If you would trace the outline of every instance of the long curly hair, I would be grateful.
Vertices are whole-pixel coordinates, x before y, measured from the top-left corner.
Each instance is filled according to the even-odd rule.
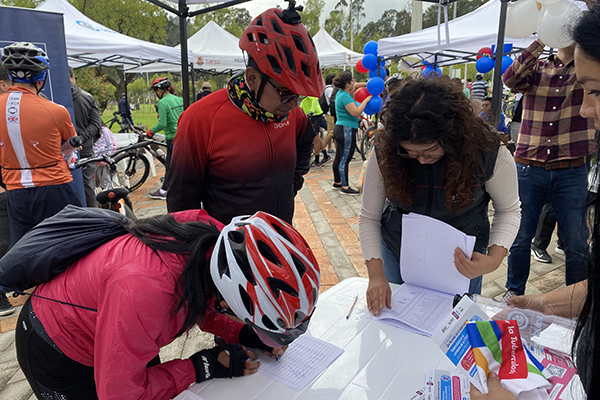
[[[444,158],[436,162],[444,163],[447,181],[445,193],[445,205],[450,209],[460,209],[470,206],[473,201],[473,187],[482,176],[478,168],[481,152],[493,150],[500,141],[498,136],[490,133],[486,123],[475,115],[469,99],[456,86],[449,78],[443,77],[437,79],[421,79],[409,81],[393,94],[384,109],[382,119],[385,129],[379,131],[376,136],[376,144],[380,167],[386,186],[386,195],[390,200],[408,206],[415,202],[419,163],[418,159],[405,159],[398,155],[400,142],[407,142],[420,145],[439,143],[445,152]]]

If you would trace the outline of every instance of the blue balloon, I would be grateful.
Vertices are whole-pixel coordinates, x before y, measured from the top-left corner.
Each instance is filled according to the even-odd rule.
[[[439,78],[442,74],[443,73],[442,68],[439,68],[439,66],[436,70],[436,74]]]
[[[367,81],[367,85],[366,87],[370,95],[377,96],[383,92],[385,85],[384,81],[382,78],[378,77],[372,77]]]
[[[377,56],[376,56],[372,54],[366,54],[362,59],[362,63],[363,67],[369,70],[376,70],[378,63]]]
[[[512,64],[513,63],[513,59],[510,57],[506,55],[505,54],[502,58],[501,69],[501,74],[505,74],[504,73]]]
[[[422,73],[423,77],[428,78],[433,74],[435,74],[436,73],[434,69],[431,65],[428,65],[424,70],[423,68]]]
[[[382,108],[383,104],[383,100],[378,96],[374,96],[369,101],[366,106],[364,111],[367,115],[371,115],[380,112]]]
[[[507,53],[511,52],[513,48],[513,44],[511,43],[505,43],[503,46],[503,53]],[[491,48],[494,55],[496,54],[496,45],[492,45]]]
[[[376,56],[377,56],[378,52],[378,43],[375,41],[368,41],[364,46],[363,51],[365,55],[368,54],[372,54]]]
[[[379,76],[378,75],[376,69],[372,70],[369,71],[369,76],[370,78],[377,77],[381,77],[379,78],[385,79],[386,75],[386,73],[385,68],[381,65],[380,64],[380,69]]]
[[[490,72],[494,67],[494,59],[490,57],[481,57],[480,59],[476,61],[475,67],[478,72],[484,74]]]

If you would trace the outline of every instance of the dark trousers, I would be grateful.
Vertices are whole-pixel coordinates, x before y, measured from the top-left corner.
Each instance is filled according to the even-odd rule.
[[[10,229],[8,212],[7,207],[7,192],[2,192],[0,195],[0,258],[8,251],[10,244]]]
[[[356,146],[356,137],[357,129],[348,126],[336,125],[333,132],[333,136],[336,143],[336,152],[332,167],[334,176],[334,183],[341,183],[342,187],[349,187],[348,173],[349,169],[349,164],[352,159]]]
[[[96,163],[89,163],[81,168],[86,202],[86,207],[97,207],[96,194],[95,190],[96,184],[95,179],[96,167]],[[93,157],[93,152],[88,154],[81,154],[81,158]]]
[[[556,216],[552,207],[552,204],[549,202],[544,205],[541,213],[537,227],[535,236],[533,241],[533,245],[538,248],[544,250],[548,248],[554,229],[556,225]],[[559,235],[557,243],[558,247],[563,248],[561,239]],[[557,235],[559,233],[557,230]]]
[[[173,149],[173,139],[166,139],[166,148],[165,169],[165,174],[162,187],[162,190],[168,191],[169,184],[168,179],[168,175]]]
[[[12,190],[8,191],[8,211],[10,223],[11,239],[11,247],[15,243],[26,233],[32,228],[46,218],[54,215],[63,209],[66,205],[71,204],[78,206],[82,206],[81,201],[74,182],[72,181],[64,184]]]

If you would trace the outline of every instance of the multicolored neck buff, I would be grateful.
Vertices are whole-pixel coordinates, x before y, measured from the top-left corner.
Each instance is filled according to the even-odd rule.
[[[229,97],[236,106],[251,117],[256,120],[268,123],[269,122],[281,122],[287,119],[287,116],[279,116],[265,110],[260,104],[256,98],[254,92],[250,89],[245,81],[245,76],[243,72],[233,76],[229,81],[227,87]]]

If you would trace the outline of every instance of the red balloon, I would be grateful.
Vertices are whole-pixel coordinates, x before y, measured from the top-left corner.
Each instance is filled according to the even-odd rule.
[[[361,87],[355,91],[354,97],[357,102],[362,103],[370,94],[367,89],[366,87]]]
[[[424,65],[421,67],[422,72],[427,66],[425,65]]]
[[[491,48],[489,47],[484,47],[478,50],[478,52],[479,53],[476,57],[476,60],[478,60],[486,54],[492,56],[494,55]]]
[[[363,74],[368,72],[368,68],[367,70],[362,64],[362,59],[359,59],[356,64],[356,68],[359,73]]]

